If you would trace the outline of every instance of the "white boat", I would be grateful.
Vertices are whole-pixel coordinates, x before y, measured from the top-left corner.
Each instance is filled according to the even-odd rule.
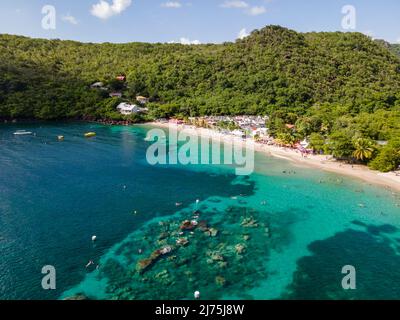
[[[34,133],[24,130],[19,130],[15,132],[14,135],[31,135]]]

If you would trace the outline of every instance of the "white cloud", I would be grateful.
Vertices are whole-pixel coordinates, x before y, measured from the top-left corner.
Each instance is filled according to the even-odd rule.
[[[400,43],[400,36],[396,41],[399,45]]]
[[[163,7],[168,8],[181,8],[182,6],[183,5],[179,2],[169,1],[160,5]]]
[[[266,9],[264,6],[256,6],[252,7],[246,12],[250,15],[255,16],[260,15],[266,13],[267,10]]]
[[[115,15],[117,15],[121,13],[125,10],[131,5],[132,1],[133,0],[112,0],[112,4],[106,1],[102,0],[100,0],[100,2],[96,4],[93,5],[91,9],[91,14],[101,19],[107,19]]]
[[[199,45],[202,43],[198,40],[191,40],[187,38],[183,37],[181,37],[179,41],[170,41],[169,43],[173,44],[174,43],[179,43],[185,45]]]
[[[69,13],[68,15],[62,16],[62,21],[64,21],[70,23],[74,25],[77,25],[78,23],[77,19],[73,16],[72,17]]]
[[[242,40],[250,35],[247,31],[246,28],[242,28],[244,29],[241,29],[237,37],[237,38]]]
[[[226,8],[248,8],[249,6],[249,4],[247,2],[239,0],[228,0],[230,1],[225,1],[221,6],[221,7]]]
[[[222,9],[223,8],[234,9],[243,9],[245,10],[243,11],[252,16],[255,16],[263,14],[267,11],[265,7],[263,6],[250,6],[246,1],[238,0],[228,0],[221,4]]]

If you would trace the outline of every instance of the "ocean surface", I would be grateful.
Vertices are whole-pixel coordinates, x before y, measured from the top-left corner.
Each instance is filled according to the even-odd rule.
[[[233,166],[190,165],[152,166],[146,161],[146,151],[151,143],[145,140],[149,126],[128,127],[75,123],[0,125],[0,299],[57,299],[86,297],[92,299],[193,299],[193,291],[200,291],[202,299],[400,299],[400,194],[384,188],[370,185],[362,181],[295,165],[284,160],[256,154],[256,171],[249,176],[236,176]],[[42,290],[42,268],[47,264],[56,268],[56,290]],[[342,268],[347,265],[355,266],[356,274],[356,290],[343,290],[342,285]],[[195,219],[200,222],[195,230],[181,231],[182,221]],[[14,132],[21,129],[35,132],[33,136],[13,136]],[[95,130],[97,137],[90,139],[83,138],[83,133]],[[64,141],[56,141],[59,135],[66,136]],[[97,242],[90,241],[93,235],[97,236]],[[167,247],[171,252],[159,253]]]

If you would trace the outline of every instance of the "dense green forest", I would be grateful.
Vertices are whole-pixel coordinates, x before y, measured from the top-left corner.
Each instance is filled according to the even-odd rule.
[[[0,35],[0,119],[31,118],[50,120],[67,118],[84,119],[120,118],[114,109],[121,99],[108,97],[108,93],[101,90],[90,90],[90,83],[102,81],[112,88],[119,89],[114,76],[126,73],[127,81],[123,98],[131,101],[138,94],[150,97],[148,117],[190,116],[234,114],[261,114],[270,116],[269,126],[274,135],[287,142],[309,137],[315,150],[333,154],[337,157],[367,162],[374,168],[386,171],[396,168],[400,163],[400,68],[399,47],[390,45],[382,41],[374,41],[361,33],[300,33],[276,25],[253,31],[249,37],[232,43],[197,45],[131,43],[127,44],[86,44],[70,41],[31,39],[22,36]],[[286,123],[296,124],[296,131],[286,129]],[[384,147],[377,144],[377,140],[384,141]]]

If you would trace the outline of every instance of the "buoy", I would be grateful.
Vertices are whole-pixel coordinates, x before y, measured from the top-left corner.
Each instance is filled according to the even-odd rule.
[[[96,241],[97,237],[98,236],[93,235],[95,236],[92,236],[92,240],[93,242]]]
[[[194,294],[194,298],[196,299],[200,299],[200,292],[199,291],[195,291]]]

